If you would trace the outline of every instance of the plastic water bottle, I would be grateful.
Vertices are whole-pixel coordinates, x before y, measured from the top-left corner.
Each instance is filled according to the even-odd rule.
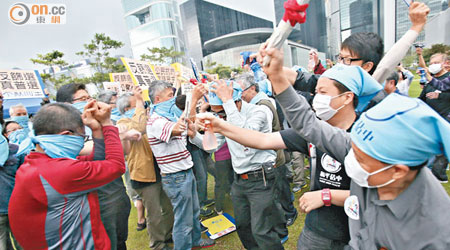
[[[211,125],[210,121],[206,120],[205,123],[205,131],[203,139],[203,149],[206,150],[212,150],[217,148],[218,144],[217,145],[217,140],[215,134],[214,135],[212,124]]]

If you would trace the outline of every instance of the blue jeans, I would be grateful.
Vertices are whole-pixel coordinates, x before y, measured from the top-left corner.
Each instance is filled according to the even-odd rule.
[[[200,224],[199,220],[200,210],[197,192],[197,186],[191,169],[162,176],[162,182],[163,188],[170,200],[173,208],[174,218],[173,234],[172,234],[174,245],[174,250],[186,250],[191,248],[200,244],[201,234]]]
[[[197,184],[197,186],[198,198],[201,206],[207,199],[207,178],[208,176],[205,156],[201,149],[200,149],[194,145],[190,145],[192,146],[187,148],[191,154],[193,163],[194,164],[193,168],[195,177]]]

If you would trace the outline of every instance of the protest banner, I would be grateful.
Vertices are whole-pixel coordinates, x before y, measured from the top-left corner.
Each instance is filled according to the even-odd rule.
[[[129,73],[128,72],[124,72],[122,73],[110,73],[110,81],[113,82],[118,82],[120,85],[121,92],[120,93],[132,92],[134,84],[132,79]]]
[[[131,77],[134,84],[142,88],[142,93],[144,100],[149,101],[148,92],[148,88],[152,81],[159,80],[157,76],[153,70],[152,70],[151,66],[148,62],[131,59],[122,57],[121,59]]]
[[[187,67],[179,63],[173,63],[175,64],[171,64],[171,65],[176,71],[180,73],[182,78],[186,79],[188,82],[191,78],[195,79],[195,76],[193,71],[192,68]]]
[[[176,82],[177,73],[175,69],[171,66],[160,66],[154,65],[152,67],[157,76],[158,76],[159,80],[163,80],[168,82],[175,86]]]
[[[122,94],[121,86],[119,82],[103,82],[103,86],[105,90],[108,90],[113,91],[119,94],[119,95]]]
[[[34,70],[0,70],[0,90],[2,91],[4,99],[11,99],[34,98],[44,98],[45,96],[43,91],[44,85],[38,71]]]

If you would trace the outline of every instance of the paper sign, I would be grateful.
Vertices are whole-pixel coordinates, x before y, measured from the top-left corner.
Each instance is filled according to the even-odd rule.
[[[171,65],[171,66],[175,68],[176,71],[180,73],[182,78],[186,79],[188,82],[191,78],[195,79],[195,76],[192,70],[192,68],[189,68],[179,63],[175,63]]]
[[[120,83],[116,82],[103,82],[104,89],[107,90],[113,91],[119,94],[119,95],[123,93],[122,92],[121,88]]]
[[[154,80],[159,80],[155,73],[152,69],[150,64],[148,62],[131,59],[122,57],[121,59],[131,77],[134,84],[140,86],[142,89],[142,94],[145,101],[150,101],[148,94],[148,88]]]
[[[154,65],[156,66],[152,66],[154,71],[160,80],[163,80],[168,82],[175,86],[177,73],[175,69],[171,66],[158,66]]]
[[[121,59],[132,79],[134,84],[139,86],[144,87],[144,86],[149,87],[153,81],[158,80],[159,80],[155,73],[152,69],[151,65],[147,62],[133,59],[125,58],[122,57]]]
[[[43,91],[44,85],[38,71],[28,70],[0,70],[0,90],[2,91],[4,99],[12,99],[35,98],[44,98],[45,96]]]
[[[110,73],[110,81],[113,82],[118,82],[120,85],[121,91],[120,93],[132,92],[133,91],[133,87],[135,86],[131,77],[129,73],[128,72],[124,72],[122,73]]]

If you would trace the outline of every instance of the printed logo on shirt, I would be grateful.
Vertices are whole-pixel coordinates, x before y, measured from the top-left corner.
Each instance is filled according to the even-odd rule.
[[[345,200],[344,206],[344,210],[348,217],[354,220],[359,220],[359,201],[357,197],[358,196],[352,195]]]
[[[323,168],[330,173],[336,173],[340,171],[341,169],[341,163],[337,161],[328,155],[327,154],[323,154],[321,159],[321,163]]]

